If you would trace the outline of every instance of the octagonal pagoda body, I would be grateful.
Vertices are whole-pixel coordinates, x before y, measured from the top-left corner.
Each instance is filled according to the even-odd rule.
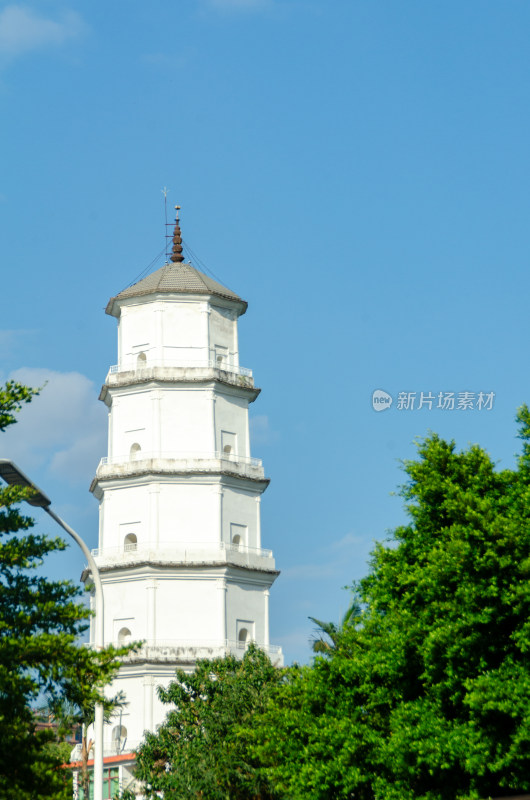
[[[108,456],[102,459],[90,489],[100,502],[99,548],[94,552],[103,582],[105,602],[104,628],[106,642],[143,641],[139,650],[125,659],[110,691],[124,691],[128,702],[119,719],[106,726],[104,748],[107,753],[133,750],[146,730],[154,730],[168,711],[158,701],[156,686],[169,684],[177,667],[192,671],[197,658],[241,654],[252,639],[269,653],[274,663],[282,663],[282,650],[269,644],[269,589],[278,574],[271,551],[261,548],[260,499],[268,484],[261,461],[250,456],[248,406],[259,395],[250,370],[239,367],[238,319],[248,305],[235,294],[186,263],[170,263],[110,300],[106,312],[118,319],[118,364],[110,369],[100,395],[109,413]]]

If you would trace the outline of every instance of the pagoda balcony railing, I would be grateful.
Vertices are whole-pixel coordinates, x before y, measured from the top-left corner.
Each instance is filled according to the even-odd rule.
[[[124,565],[128,566],[147,561],[158,563],[201,564],[214,562],[229,563],[248,567],[259,566],[274,570],[275,566],[272,550],[250,547],[240,544],[221,542],[183,542],[167,541],[155,543],[129,543],[122,546],[99,548],[93,549],[92,553],[100,567]]]
[[[258,467],[262,467],[262,460],[257,458],[241,456],[236,454],[219,451],[210,452],[200,451],[187,451],[183,452],[175,451],[168,452],[164,451],[148,451],[138,450],[131,454],[108,457],[103,457],[100,461],[100,466],[156,459],[181,461],[214,460],[220,460],[235,464],[240,463]]]
[[[138,362],[138,358],[127,359],[109,368],[109,374],[113,375],[117,373],[128,372],[134,372],[137,374],[147,373],[154,368],[206,369],[214,369],[245,377],[252,378],[253,374],[252,370],[232,363],[227,360],[220,360],[215,357],[206,357],[194,359],[180,358],[153,359],[147,358]]]
[[[219,451],[209,452],[153,452],[138,450],[128,454],[102,458],[97,468],[97,478],[103,478],[113,476],[124,476],[150,471],[166,473],[185,472],[228,472],[243,477],[260,480],[264,478],[263,464],[261,459],[249,457]]]
[[[249,643],[231,640],[148,640],[140,643],[138,647],[120,659],[123,663],[148,660],[148,661],[165,662],[194,661],[205,658],[212,659],[232,655],[242,657]],[[271,660],[279,665],[283,664],[283,654],[280,646],[258,644],[256,645],[269,656]],[[117,647],[123,646],[128,641],[107,641],[104,646],[113,645]]]

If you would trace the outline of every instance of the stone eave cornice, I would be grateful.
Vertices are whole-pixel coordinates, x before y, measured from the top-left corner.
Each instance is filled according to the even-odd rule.
[[[211,292],[198,293],[188,292],[163,292],[155,290],[124,298],[117,296],[110,299],[105,309],[105,313],[119,319],[121,313],[121,309],[126,307],[142,305],[153,302],[177,301],[206,302],[213,306],[230,309],[236,312],[237,317],[242,316],[246,311],[248,307],[248,303],[241,299],[232,298]]]
[[[98,398],[110,408],[111,402],[111,390],[129,386],[162,383],[168,385],[178,385],[182,386],[198,384],[220,384],[232,390],[236,390],[235,394],[241,394],[249,396],[249,402],[254,402],[261,392],[260,388],[251,385],[248,378],[214,368],[209,369],[210,375],[203,375],[195,377],[176,378],[162,375],[162,368],[156,367],[146,371],[154,374],[142,376],[133,370],[121,373],[116,373],[103,384]]]
[[[213,559],[190,563],[176,559],[172,560],[164,559],[157,560],[150,557],[149,559],[139,560],[133,563],[127,562],[120,564],[105,565],[101,564],[97,567],[100,573],[110,573],[149,567],[154,567],[160,569],[182,569],[186,571],[196,572],[196,571],[214,568],[234,568],[249,573],[255,573],[262,575],[274,576],[272,583],[279,575],[280,571],[274,568],[264,568],[237,563],[229,559],[225,560],[217,560]],[[81,575],[81,580],[84,584],[90,574],[90,569],[86,566]]]
[[[173,647],[170,643],[152,644],[148,642],[142,642],[137,650],[133,651],[120,659],[120,676],[126,677],[138,676],[138,672],[148,674],[152,671],[145,673],[142,667],[147,664],[154,665],[161,667],[174,666],[170,674],[174,675],[174,671],[178,666],[190,669],[196,665],[199,659],[210,658],[222,658],[228,654],[237,655],[240,659],[243,654],[243,649],[237,648],[237,642],[212,644],[196,642],[187,645],[183,642],[177,642]],[[257,646],[268,654],[271,661],[279,666],[283,663],[283,654],[281,648],[272,648],[257,642]]]
[[[216,475],[228,477],[242,483],[248,483],[254,486],[258,486],[264,492],[270,483],[270,479],[265,477],[259,478],[241,474],[227,469],[217,470],[186,469],[164,470],[158,470],[150,468],[146,468],[129,472],[125,474],[118,472],[101,477],[95,476],[90,485],[89,490],[97,499],[101,499],[104,495],[100,485],[107,482],[122,481],[132,478],[145,477],[167,476],[176,475],[183,476],[198,475],[202,476],[209,475]]]

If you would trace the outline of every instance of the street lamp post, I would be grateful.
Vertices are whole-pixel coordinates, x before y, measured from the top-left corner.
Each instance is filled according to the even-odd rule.
[[[43,508],[50,517],[71,536],[80,547],[89,565],[94,583],[96,602],[95,629],[95,643],[96,649],[101,650],[104,646],[104,606],[103,589],[99,570],[91,553],[84,541],[74,530],[51,509],[51,501],[12,461],[5,459],[0,459],[0,475],[6,483],[31,488],[35,493],[26,500],[30,505]],[[95,734],[94,753],[94,800],[103,800],[103,706],[100,702],[95,704],[94,730]]]

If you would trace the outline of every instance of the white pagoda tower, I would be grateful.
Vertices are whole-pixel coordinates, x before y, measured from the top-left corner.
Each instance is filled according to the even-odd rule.
[[[104,586],[105,607],[104,626],[106,642],[144,641],[140,650],[125,659],[111,692],[123,690],[128,704],[105,730],[104,755],[132,752],[146,730],[154,730],[168,710],[159,703],[155,687],[170,683],[177,667],[192,671],[197,658],[241,655],[251,640],[268,652],[275,663],[282,664],[282,650],[269,644],[269,589],[278,574],[271,551],[261,548],[260,499],[268,484],[261,462],[250,455],[248,407],[259,394],[250,371],[239,366],[237,322],[248,306],[239,296],[184,262],[178,211],[170,263],[109,300],[106,313],[118,319],[118,365],[111,367],[99,397],[109,408],[108,456],[102,459],[90,489],[100,502],[99,548],[94,552]]]

